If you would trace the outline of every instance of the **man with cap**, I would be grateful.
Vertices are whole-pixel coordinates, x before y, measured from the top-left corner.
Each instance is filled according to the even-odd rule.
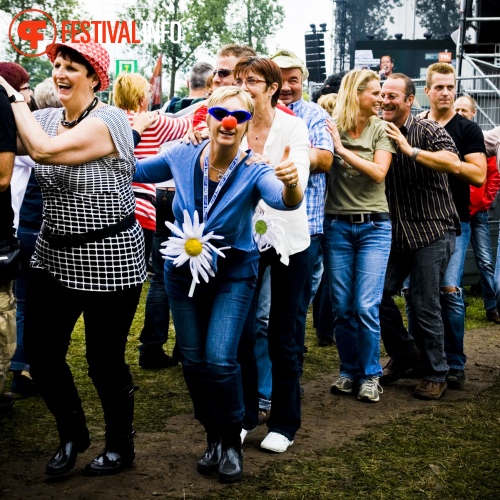
[[[325,110],[315,103],[305,101],[302,97],[302,91],[303,81],[307,79],[309,74],[304,61],[288,50],[281,50],[271,57],[281,69],[283,80],[280,96],[281,102],[293,111],[295,115],[303,119],[308,127],[311,146],[309,157],[310,161],[310,174],[305,196],[311,240],[309,265],[306,282],[299,306],[296,334],[296,343],[298,350],[298,357],[302,372],[306,317],[309,305],[319,285],[322,271],[322,261],[321,242],[323,231],[324,205],[326,186],[326,175],[330,170],[333,160],[333,141],[326,127],[326,121],[329,117]]]

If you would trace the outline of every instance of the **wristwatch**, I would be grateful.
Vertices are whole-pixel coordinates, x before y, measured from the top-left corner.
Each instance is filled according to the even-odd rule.
[[[421,149],[416,147],[413,148],[413,153],[411,157],[413,161],[414,160],[415,160],[418,155],[421,151]]]
[[[18,92],[16,92],[12,94],[8,99],[10,103],[21,102],[26,102],[23,94]]]

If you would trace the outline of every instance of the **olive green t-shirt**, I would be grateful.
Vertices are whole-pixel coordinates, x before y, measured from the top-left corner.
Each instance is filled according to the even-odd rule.
[[[378,184],[370,178],[352,167],[335,154],[333,166],[330,170],[325,208],[326,213],[333,214],[356,214],[389,212],[388,205],[385,193],[385,181]],[[354,152],[359,156],[369,161],[374,161],[375,150],[383,150],[396,153],[394,143],[388,136],[385,130],[387,123],[378,118],[373,117],[364,129],[358,139],[354,139],[346,133],[341,133],[340,135],[343,146]]]

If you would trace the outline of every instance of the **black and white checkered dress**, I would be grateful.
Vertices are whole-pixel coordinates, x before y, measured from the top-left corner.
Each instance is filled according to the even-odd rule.
[[[82,233],[115,224],[135,211],[135,199],[131,186],[131,182],[135,167],[133,140],[130,125],[124,112],[112,106],[103,106],[93,111],[90,116],[98,117],[107,125],[119,155],[118,157],[105,157],[77,166],[36,165],[36,177],[43,194],[43,217],[46,225],[54,234]],[[92,291],[112,291],[127,288],[144,282],[146,278],[143,231],[137,221],[132,227],[118,234],[94,243],[88,243],[80,247],[56,249],[50,246],[40,234],[31,263],[31,267],[44,269],[65,286],[72,289]],[[62,109],[45,109],[35,113],[36,118],[50,137],[56,136]]]

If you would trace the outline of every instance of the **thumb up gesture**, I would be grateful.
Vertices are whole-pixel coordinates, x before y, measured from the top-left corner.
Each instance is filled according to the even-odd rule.
[[[290,146],[286,144],[282,158],[280,162],[275,169],[275,174],[277,178],[281,181],[288,187],[295,187],[299,181],[298,176],[297,169],[293,161],[289,159],[290,150]]]

